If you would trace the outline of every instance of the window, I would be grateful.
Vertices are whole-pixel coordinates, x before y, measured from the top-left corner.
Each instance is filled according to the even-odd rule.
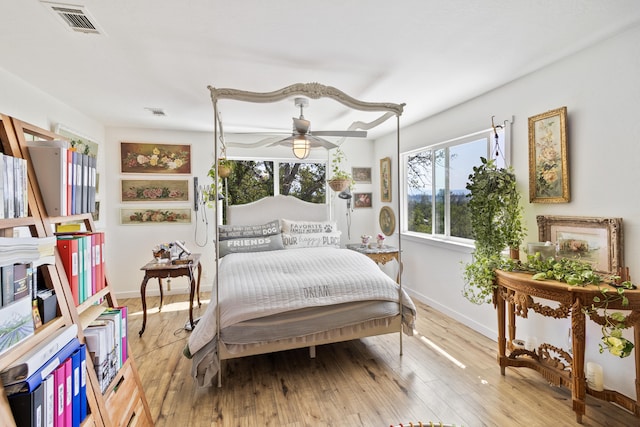
[[[229,204],[242,204],[252,202],[267,196],[272,196],[277,194],[290,195],[311,203],[325,203],[326,185],[325,186],[326,168],[326,163],[300,162],[296,163],[272,160],[231,160],[231,174],[223,183],[223,192],[229,199]]]
[[[473,167],[479,165],[481,157],[496,159],[498,165],[504,167],[504,158],[505,146],[503,129],[498,129],[498,136],[496,140],[494,130],[490,129],[472,135],[425,147],[403,154],[405,181],[404,195],[406,217],[404,223],[407,231],[438,238],[455,240],[472,238],[470,217],[466,207],[468,203],[466,185],[468,177],[473,172]]]

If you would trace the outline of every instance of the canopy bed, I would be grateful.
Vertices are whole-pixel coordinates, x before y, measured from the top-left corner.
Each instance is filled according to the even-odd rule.
[[[193,359],[192,373],[200,386],[211,385],[216,374],[221,386],[221,360],[298,348],[309,347],[313,358],[315,346],[388,333],[399,333],[399,353],[402,354],[402,332],[412,335],[416,308],[402,287],[400,277],[397,282],[380,270],[375,262],[361,253],[340,247],[340,233],[335,222],[331,221],[330,205],[309,203],[290,196],[277,195],[244,205],[227,206],[226,224],[218,224],[220,216],[216,211],[216,270],[212,300],[190,337],[185,353]],[[397,119],[397,134],[399,138],[399,118],[405,104],[373,103],[356,100],[337,89],[316,83],[292,85],[273,92],[262,93],[209,87],[214,107],[214,148],[216,169],[220,152],[225,153],[224,137],[217,101],[224,99],[258,103],[274,102],[297,96],[315,98],[328,97],[354,110],[381,112],[382,116],[370,123],[356,122],[349,129],[369,129],[395,115]],[[308,144],[318,143],[317,132],[312,135],[294,119],[294,129],[289,144],[297,137],[307,137]],[[399,139],[395,149],[399,160]],[[397,248],[401,251],[400,237]]]

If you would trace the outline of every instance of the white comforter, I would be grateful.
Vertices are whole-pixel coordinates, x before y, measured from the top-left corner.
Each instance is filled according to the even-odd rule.
[[[352,250],[320,247],[322,248],[289,249],[266,252],[229,254],[220,261],[219,287],[221,329],[243,321],[307,307],[338,304],[347,302],[376,300],[399,301],[399,286],[389,277],[369,258]],[[190,337],[188,345],[192,355],[212,341],[216,334],[215,297]],[[403,302],[411,314],[405,320],[411,329],[415,308],[410,298],[404,293]]]

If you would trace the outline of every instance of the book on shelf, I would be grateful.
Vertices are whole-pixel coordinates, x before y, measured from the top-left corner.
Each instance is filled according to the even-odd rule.
[[[44,390],[44,411],[43,418],[44,420],[43,425],[46,427],[54,427],[54,395],[55,383],[54,374],[52,373],[47,376],[43,382]]]
[[[46,211],[49,216],[64,216],[68,215],[67,210],[67,148],[63,147],[47,146],[38,144],[30,146],[28,148],[41,192]]]
[[[32,314],[32,300],[29,298],[21,298],[21,299],[2,306],[0,309],[0,355],[34,334],[34,326]]]
[[[61,426],[65,426],[65,419],[64,415],[65,403],[65,386],[66,382],[65,373],[65,368],[63,364],[59,364],[54,371],[54,426],[58,427]]]
[[[32,348],[25,354],[0,372],[0,379],[5,386],[13,384],[25,380],[36,372],[56,355],[62,348],[76,337],[79,329],[75,323],[62,328],[56,333]]]
[[[72,405],[73,401],[73,392],[72,388],[73,382],[73,370],[71,357],[69,357],[62,362],[62,364],[64,367],[65,387],[64,396],[64,427],[71,427],[72,423],[73,415]]]

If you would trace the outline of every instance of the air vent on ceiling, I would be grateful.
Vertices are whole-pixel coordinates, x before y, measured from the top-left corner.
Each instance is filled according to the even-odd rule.
[[[160,108],[146,107],[145,108],[145,109],[151,112],[153,116],[166,116],[166,114],[164,110]]]
[[[43,5],[55,14],[65,25],[65,27],[72,31],[91,34],[103,34],[101,28],[97,25],[96,21],[90,14],[84,6],[57,3],[42,1]]]

